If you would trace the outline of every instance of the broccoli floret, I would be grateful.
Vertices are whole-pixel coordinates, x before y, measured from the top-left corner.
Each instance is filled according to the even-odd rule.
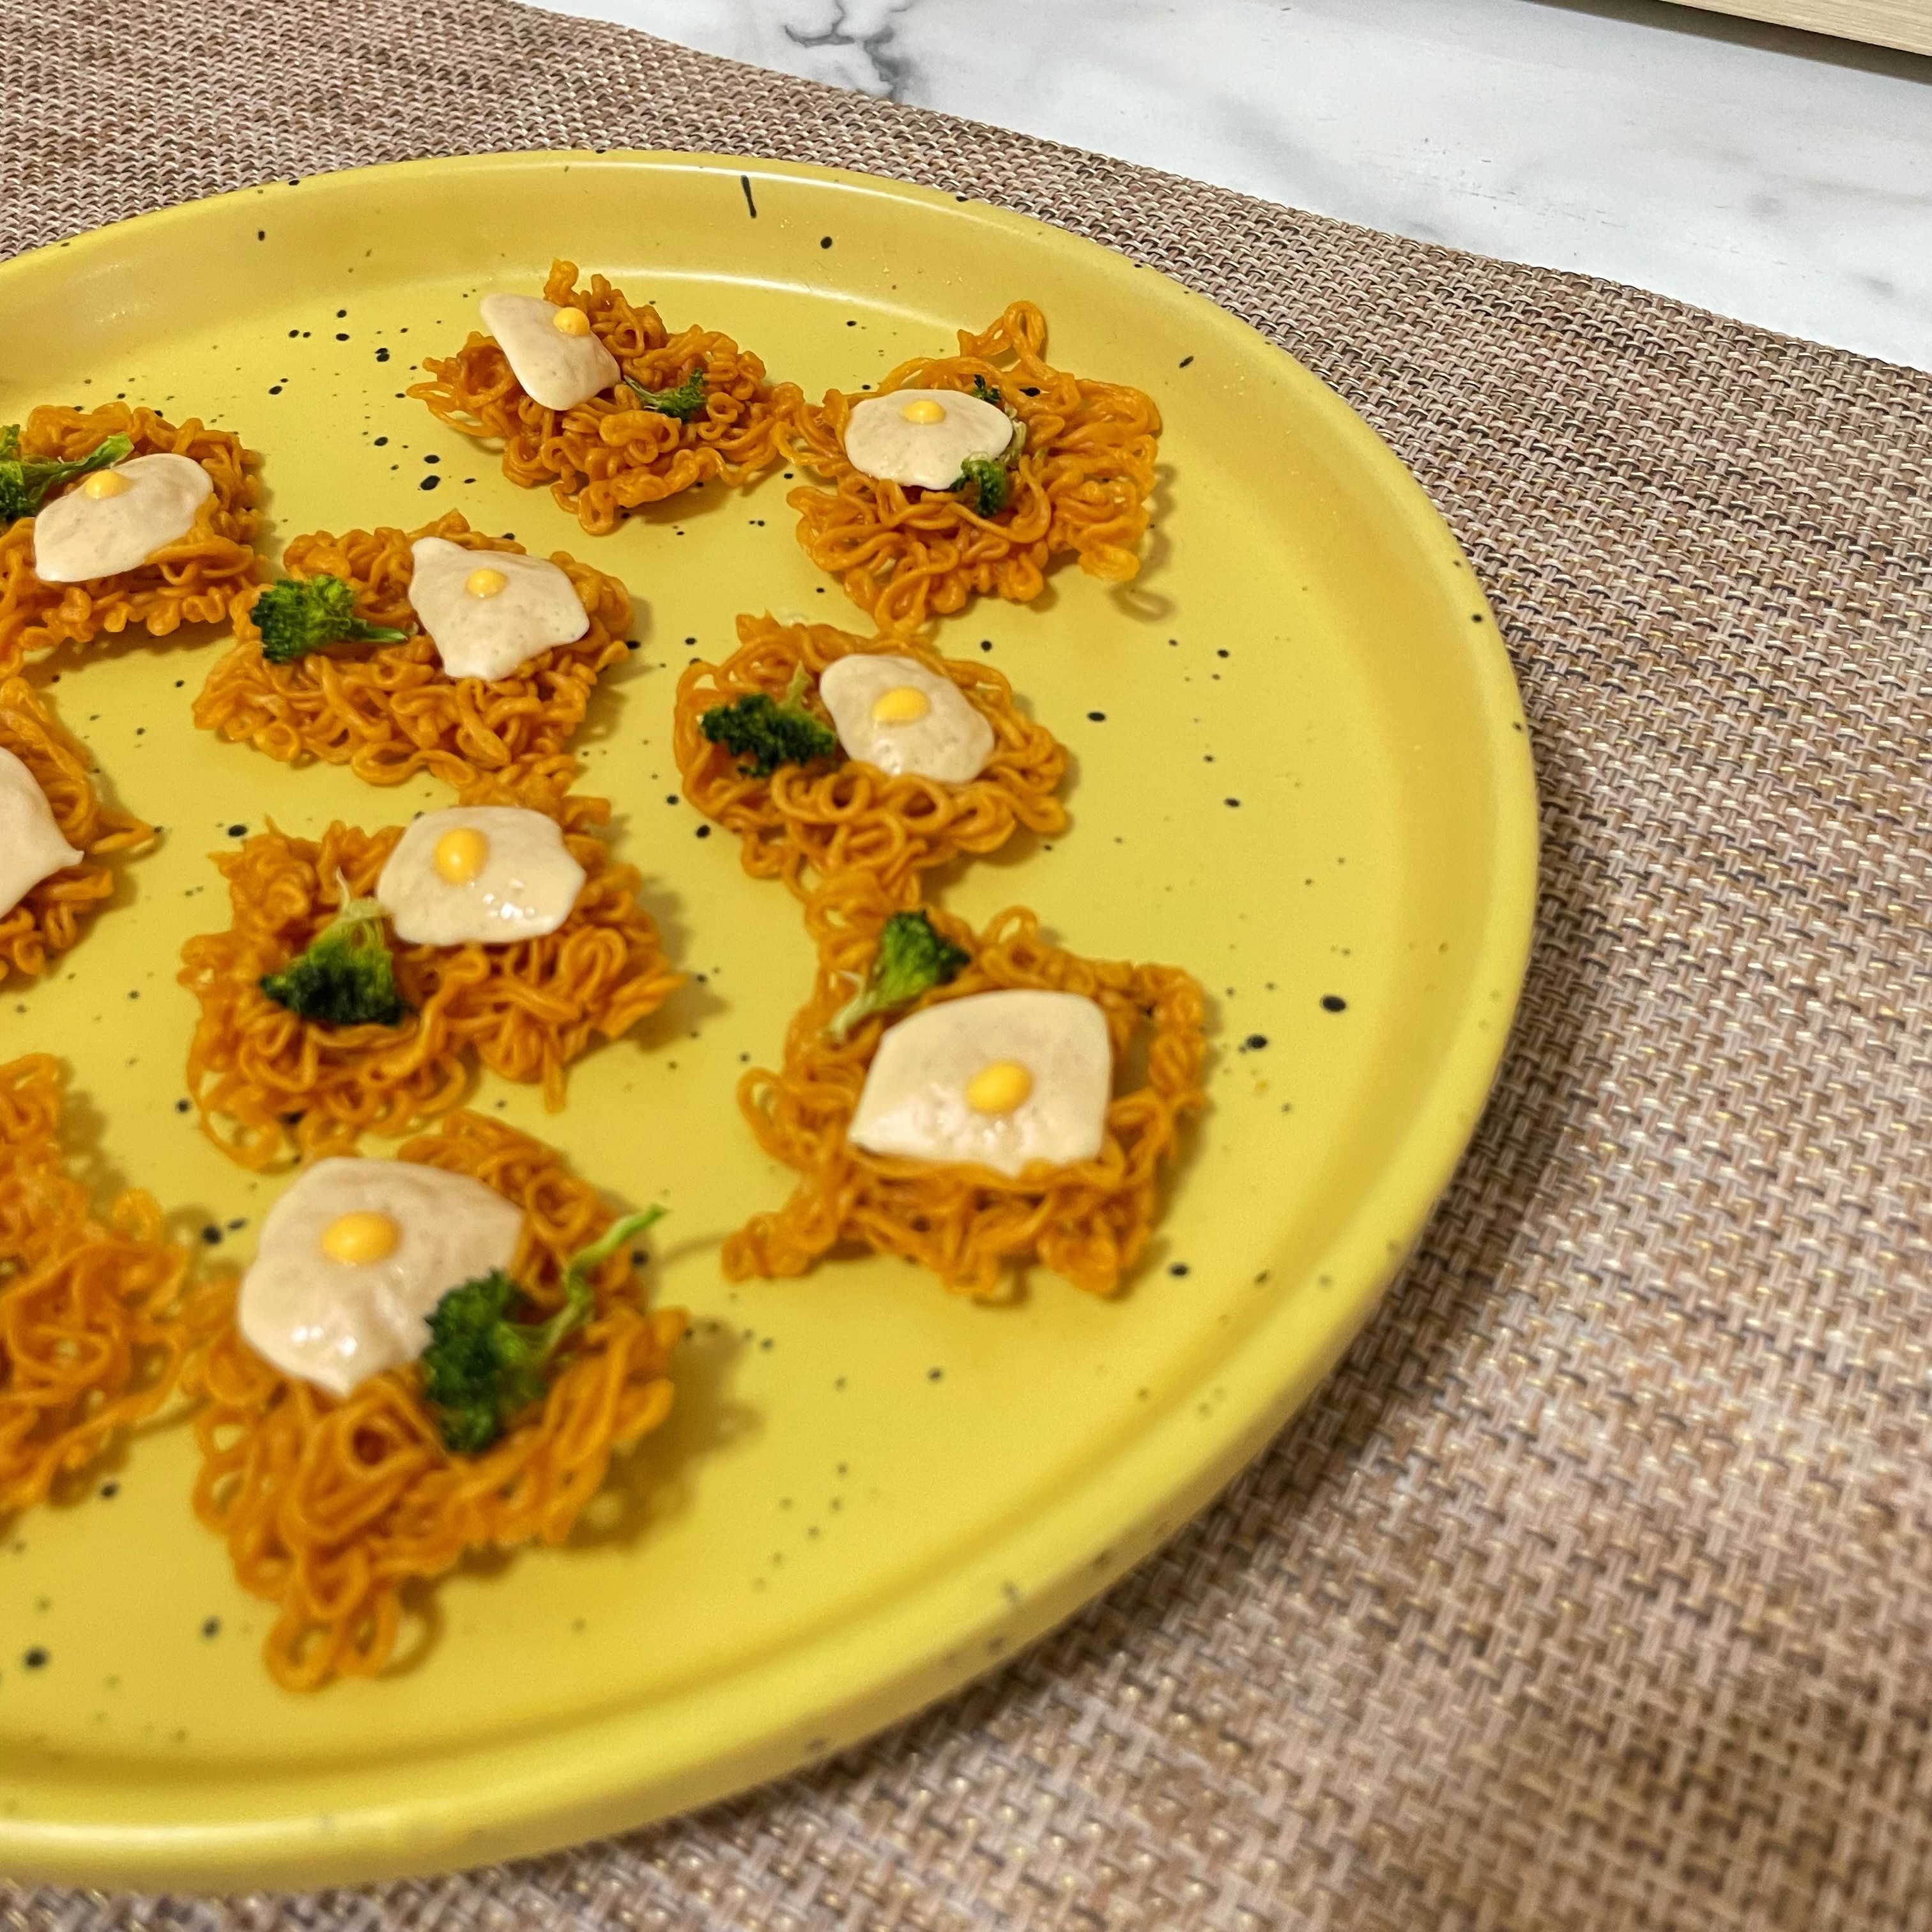
[[[262,655],[269,662],[282,664],[336,641],[400,642],[408,636],[406,632],[366,623],[355,616],[352,586],[338,578],[323,573],[310,578],[286,578],[263,590],[254,607],[251,616],[261,636]]]
[[[376,899],[347,900],[334,920],[280,971],[263,976],[258,982],[265,995],[303,1019],[332,1025],[397,1024],[410,1010],[395,986],[393,961],[382,932],[383,910]]]
[[[976,374],[973,379],[971,394],[976,398],[1004,408],[1003,392],[998,388],[988,385],[982,376]]]
[[[776,703],[765,693],[752,693],[704,712],[699,723],[704,736],[737,755],[740,774],[760,778],[770,778],[781,764],[836,758],[841,751],[836,734],[803,704],[803,694],[810,682],[802,666],[799,668],[782,701]]]
[[[126,434],[111,434],[87,455],[72,462],[22,456],[19,449],[20,427],[16,424],[0,427],[0,524],[38,513],[50,490],[76,476],[116,464],[130,455],[133,446]]]
[[[706,392],[705,370],[701,367],[694,369],[682,383],[674,388],[656,391],[647,390],[628,376],[623,379],[641,406],[686,422],[704,410]]]
[[[842,1039],[866,1018],[910,1003],[933,988],[950,982],[970,962],[970,955],[935,932],[926,911],[893,914],[886,922],[867,978],[854,997],[830,1022],[826,1030],[832,1037]]]
[[[952,487],[956,491],[974,490],[976,498],[975,507],[980,515],[991,517],[1005,506],[1011,473],[1004,462],[996,458],[967,458],[962,463],[960,476]]]
[[[590,1276],[620,1246],[648,1228],[667,1210],[656,1208],[618,1220],[600,1239],[572,1256],[565,1271],[563,1304],[545,1321],[532,1325],[508,1320],[508,1309],[522,1291],[502,1269],[472,1280],[445,1293],[427,1319],[432,1340],[420,1359],[424,1396],[436,1419],[446,1447],[454,1453],[472,1456],[490,1447],[517,1414],[542,1400],[548,1384],[547,1368],[562,1342],[589,1318],[595,1299]]]

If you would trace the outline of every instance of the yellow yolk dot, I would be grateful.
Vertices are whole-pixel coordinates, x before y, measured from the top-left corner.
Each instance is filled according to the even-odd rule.
[[[394,1251],[400,1238],[400,1229],[392,1217],[379,1212],[358,1211],[338,1216],[323,1232],[320,1244],[323,1255],[338,1263],[361,1266],[383,1260]]]
[[[944,404],[930,398],[916,400],[904,406],[901,412],[903,419],[911,423],[923,424],[935,424],[944,420],[946,412]]]
[[[80,486],[82,494],[90,499],[98,500],[110,499],[124,493],[131,487],[128,478],[113,470],[110,469],[92,472],[84,478]]]
[[[460,826],[442,835],[436,841],[433,856],[434,868],[442,880],[452,884],[464,884],[473,881],[482,868],[488,854],[488,842],[484,834],[472,827]]]
[[[554,326],[559,332],[570,336],[581,338],[590,334],[591,328],[590,320],[585,312],[574,307],[566,307],[560,309],[554,319]]]
[[[929,713],[932,706],[926,693],[914,686],[900,686],[884,692],[874,702],[871,713],[873,722],[882,724],[907,723],[922,719]]]
[[[1027,1066],[1014,1061],[995,1061],[983,1067],[966,1086],[965,1096],[968,1106],[976,1112],[992,1115],[1011,1112],[1025,1101],[1033,1090],[1033,1078]]]
[[[506,587],[508,579],[502,572],[484,566],[471,572],[465,579],[465,590],[469,595],[479,599],[488,598],[499,594]]]

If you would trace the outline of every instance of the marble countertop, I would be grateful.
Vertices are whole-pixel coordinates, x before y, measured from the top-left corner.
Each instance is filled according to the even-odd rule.
[[[1086,147],[1367,225],[1514,260],[1607,276],[1790,333],[1932,370],[1932,61],[1643,0],[1040,0],[1022,8],[993,0],[541,0],[560,10],[606,18],[705,50]]]

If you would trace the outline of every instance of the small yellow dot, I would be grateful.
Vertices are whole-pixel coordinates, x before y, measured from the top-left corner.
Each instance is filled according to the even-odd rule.
[[[924,398],[905,404],[901,412],[902,418],[909,422],[921,424],[936,424],[944,420],[946,412],[944,404],[935,400]]]
[[[92,500],[104,500],[124,493],[131,487],[129,478],[116,470],[110,469],[92,472],[86,477],[80,485],[81,493]]]
[[[508,580],[504,573],[493,568],[484,567],[472,571],[466,578],[464,588],[469,595],[479,599],[485,599],[499,595],[507,586]]]
[[[442,834],[437,840],[434,851],[434,868],[442,879],[452,884],[464,884],[472,881],[480,873],[488,858],[489,847],[486,835],[472,826],[458,826]]]
[[[968,1106],[976,1112],[988,1114],[1009,1114],[1024,1102],[1032,1092],[1033,1082],[1029,1069],[1016,1061],[994,1061],[982,1068],[966,1087],[965,1096]]]
[[[578,338],[586,337],[591,332],[590,320],[585,312],[574,307],[565,307],[559,309],[554,318],[554,326],[560,334]]]
[[[391,1216],[379,1212],[357,1210],[338,1217],[323,1232],[320,1245],[326,1257],[346,1265],[365,1265],[385,1259],[398,1246],[401,1229]]]
[[[923,718],[931,712],[931,702],[925,692],[914,686],[902,686],[885,691],[875,701],[870,713],[874,722],[882,724],[909,723]]]

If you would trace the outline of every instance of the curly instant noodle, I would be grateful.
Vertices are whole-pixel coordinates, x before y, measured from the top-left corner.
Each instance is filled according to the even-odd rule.
[[[554,262],[542,295],[550,303],[581,310],[627,378],[652,392],[675,388],[700,369],[706,384],[704,409],[688,422],[640,405],[622,384],[565,412],[538,404],[520,386],[503,352],[491,337],[473,332],[462,349],[449,358],[424,360],[430,379],[408,389],[448,426],[472,438],[500,440],[505,476],[524,488],[549,484],[554,499],[593,535],[609,534],[624,515],[715,479],[734,486],[753,479],[779,461],[778,417],[801,400],[796,385],[768,383],[761,359],[721,333],[693,326],[672,336],[653,307],[638,308],[600,274],[580,291],[575,263]]]
[[[1019,908],[1000,914],[977,938],[964,922],[928,908],[933,927],[973,956],[969,965],[907,1012],[988,990],[1020,988],[1069,992],[1094,1000],[1106,1015],[1118,1074],[1137,1034],[1145,1033],[1145,1078],[1109,1103],[1102,1150],[1094,1160],[1005,1176],[988,1168],[874,1154],[850,1144],[847,1134],[883,1031],[905,1013],[868,1018],[838,1040],[825,1028],[868,968],[889,906],[872,879],[850,874],[830,883],[807,909],[820,962],[813,998],[790,1023],[781,1070],[751,1070],[739,1083],[739,1105],[764,1150],[801,1176],[791,1198],[776,1212],[758,1214],[724,1244],[722,1262],[730,1279],[798,1276],[840,1243],[852,1242],[920,1263],[954,1292],[988,1299],[1000,1293],[1004,1271],[1035,1258],[1086,1291],[1109,1295],[1143,1250],[1156,1216],[1157,1168],[1174,1150],[1180,1120],[1202,1108],[1203,998],[1194,980],[1178,968],[1085,961],[1041,939],[1035,914]]]
[[[56,824],[66,843],[84,855],[80,862],[58,871],[29,889],[16,906],[0,913],[0,985],[14,974],[34,978],[44,972],[52,958],[74,945],[86,922],[114,891],[114,873],[102,860],[142,845],[153,836],[152,828],[131,815],[104,806],[94,790],[87,754],[56,722],[25,680],[13,676],[0,682],[0,746],[20,760],[47,800]]]
[[[391,944],[397,988],[411,1010],[398,1025],[331,1025],[304,1020],[266,996],[258,982],[303,951],[349,898],[369,896],[404,827],[368,833],[335,822],[314,842],[268,829],[215,861],[229,882],[233,920],[227,930],[188,940],[179,980],[195,993],[202,1009],[188,1054],[188,1081],[205,1132],[242,1166],[264,1172],[292,1157],[352,1153],[362,1133],[394,1138],[460,1104],[472,1080],[472,1060],[511,1080],[541,1084],[551,1112],[563,1105],[566,1066],[588,1049],[594,1034],[614,1040],[661,1005],[682,980],[667,964],[653,922],[638,901],[638,872],[613,861],[603,841],[586,830],[608,820],[609,805],[599,799],[513,795],[500,788],[472,795],[468,802],[543,803],[564,825],[566,845],[588,876],[568,920],[552,934],[502,945]]]
[[[187,1294],[191,1251],[164,1238],[160,1209],[147,1193],[128,1190],[114,1201],[105,1227],[92,1219],[87,1189],[68,1174],[58,1139],[62,1105],[60,1067],[51,1057],[37,1054],[0,1067],[0,1518],[40,1502],[89,1466],[125,1431],[153,1415],[167,1402],[206,1310]]]
[[[596,1275],[595,1313],[565,1345],[542,1404],[474,1457],[448,1452],[423,1398],[416,1365],[376,1375],[341,1399],[284,1374],[251,1351],[231,1319],[188,1369],[188,1388],[206,1402],[195,1424],[203,1461],[193,1498],[196,1516],[226,1542],[238,1582],[278,1610],[263,1655],[276,1681],[292,1690],[315,1690],[337,1677],[376,1675],[392,1660],[403,1631],[406,1592],[448,1571],[469,1550],[563,1542],[603,1482],[613,1456],[663,1423],[673,1404],[668,1360],[686,1324],[682,1310],[645,1310],[635,1290],[630,1250],[620,1250]],[[476,1178],[526,1211],[514,1275],[533,1304],[546,1312],[557,1306],[566,1262],[614,1219],[592,1186],[568,1173],[556,1153],[508,1127],[472,1114],[455,1114],[436,1135],[409,1142],[398,1157]]]
[[[681,676],[674,712],[674,750],[687,798],[704,814],[739,835],[744,869],[754,878],[779,878],[802,898],[819,882],[850,870],[871,874],[897,904],[916,904],[920,874],[962,854],[996,851],[1022,826],[1049,836],[1064,830],[1067,816],[1054,794],[1065,772],[1068,754],[1050,733],[1019,712],[1006,680],[989,666],[943,658],[920,642],[883,636],[866,640],[823,625],[782,626],[772,617],[739,617],[740,649],[721,666],[694,662]],[[994,731],[994,750],[980,776],[962,784],[913,775],[889,776],[871,764],[848,760],[834,766],[782,765],[768,778],[749,776],[728,748],[705,738],[700,724],[705,711],[754,692],[782,699],[801,669],[814,682],[834,661],[856,652],[908,656],[952,682]]]
[[[788,413],[782,431],[788,454],[832,485],[795,488],[787,500],[800,514],[797,538],[814,564],[837,576],[848,595],[884,631],[916,629],[932,614],[956,612],[976,593],[1025,603],[1040,596],[1051,560],[1071,554],[1086,573],[1114,584],[1131,580],[1140,568],[1137,547],[1147,528],[1160,419],[1154,401],[1133,388],[1077,378],[1044,362],[1046,321],[1033,304],[1016,302],[982,332],[959,332],[957,356],[912,359],[895,368],[873,391],[827,394],[821,406],[801,404]],[[909,388],[972,391],[976,379],[994,391],[1026,432],[1003,508],[989,518],[979,514],[976,490],[935,491],[873,478],[857,470],[844,454],[844,430],[853,407],[872,397]]]
[[[569,769],[564,747],[583,719],[598,676],[624,656],[632,605],[622,582],[559,552],[550,560],[566,572],[591,620],[583,638],[541,652],[502,680],[451,677],[408,601],[416,540],[440,537],[474,552],[525,553],[520,544],[474,531],[458,512],[409,533],[392,527],[299,536],[286,548],[284,568],[293,578],[332,574],[351,585],[356,616],[368,623],[414,632],[401,644],[338,643],[279,664],[267,661],[250,614],[254,596],[237,603],[235,646],[214,665],[193,710],[195,723],[293,765],[312,759],[349,766],[368,783],[398,784],[424,770],[459,788],[480,776],[523,773],[553,778]]]
[[[134,456],[171,453],[188,457],[203,466],[214,488],[190,532],[136,568],[79,585],[45,584],[33,572],[33,518],[18,518],[0,535],[0,676],[12,673],[27,658],[68,642],[83,645],[140,626],[155,637],[170,636],[184,622],[226,622],[232,598],[260,578],[262,566],[251,545],[260,528],[257,458],[229,432],[207,428],[196,418],[174,425],[152,410],[112,401],[88,412],[49,405],[34,409],[21,430],[22,454],[72,461],[90,454],[110,434],[128,434]]]

